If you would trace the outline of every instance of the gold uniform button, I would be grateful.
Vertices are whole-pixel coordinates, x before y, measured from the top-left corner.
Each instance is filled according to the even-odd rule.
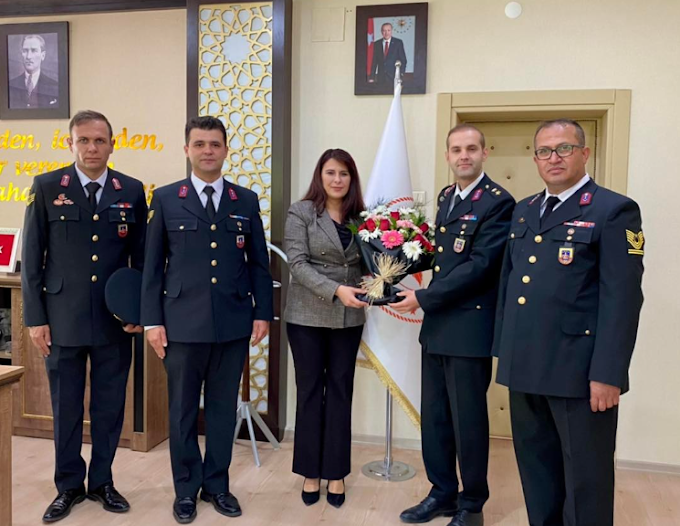
[[[477,310],[481,310],[482,309],[481,305],[477,305],[476,308]]]
[[[529,257],[528,261],[532,264],[536,263],[537,259],[535,255],[534,257],[533,255]]]
[[[92,275],[91,278],[92,283],[97,282],[98,278],[96,275]]]
[[[93,221],[98,221],[100,218],[98,214],[94,214],[93,217]]]
[[[92,236],[92,240],[93,242],[97,242],[99,239],[98,234],[97,236],[96,234]]]
[[[524,277],[523,275],[522,281],[525,285],[526,284],[530,283],[531,279],[530,276],[526,275]]]
[[[439,246],[437,250],[438,250],[439,253],[442,253],[444,249],[443,250],[443,246]]]
[[[511,233],[510,238],[513,239],[515,238],[515,233]]]
[[[567,231],[568,236],[569,235],[573,235],[575,233],[575,229],[571,228],[570,227]]]
[[[517,299],[518,304],[523,305],[526,303],[526,298],[521,296]]]
[[[93,262],[97,262],[99,258],[98,257],[96,254],[94,256],[93,254],[91,258]]]
[[[434,271],[436,272],[440,272],[441,268],[440,270],[440,265],[439,267],[438,265],[434,267]]]
[[[63,216],[60,216],[60,220],[63,221],[65,220],[65,216],[61,215]]]
[[[217,278],[215,277],[214,276],[211,280],[212,283],[215,284],[218,282]]]
[[[184,230],[185,226],[184,228],[184,225],[180,225],[179,229],[182,230]]]
[[[541,235],[536,235],[534,239],[534,240],[536,243],[540,243],[544,240],[543,239]]]
[[[48,288],[44,287],[41,289],[46,292],[48,290],[46,289]]]
[[[344,266],[342,267],[347,268],[348,266],[348,264],[346,263],[342,265]]]
[[[210,245],[213,249],[217,248],[217,243],[213,241]]]
[[[216,267],[218,263],[217,260],[212,260],[211,262],[211,266]]]
[[[126,217],[122,216],[121,215],[121,220],[122,222],[126,222]]]
[[[120,213],[121,217],[126,217],[126,213],[125,211],[121,211]]]
[[[446,231],[446,229],[443,225],[441,228],[440,226],[440,231],[441,233],[445,233]]]
[[[213,224],[212,224],[210,228],[211,230],[212,231],[218,230],[217,229],[217,225]]]
[[[242,223],[239,221],[238,220],[237,225],[238,227],[242,227]]]
[[[463,223],[465,224],[462,224],[461,229],[465,230],[467,228],[467,224]]]
[[[461,230],[460,233],[460,235],[465,235],[465,231],[463,230]]]
[[[573,237],[571,236],[567,236],[566,240],[568,241],[572,241]]]
[[[165,295],[167,295],[167,290],[164,290],[163,293]]]
[[[590,335],[591,333],[591,331],[590,330],[586,330],[585,333],[585,335]]]

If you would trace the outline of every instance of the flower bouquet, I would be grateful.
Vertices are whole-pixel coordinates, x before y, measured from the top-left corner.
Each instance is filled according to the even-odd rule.
[[[354,234],[364,262],[372,275],[364,279],[361,285],[369,292],[356,298],[373,305],[383,305],[400,301],[402,298],[395,295],[401,290],[394,286],[409,274],[414,274],[431,268],[434,251],[434,229],[419,209],[413,208],[402,208],[392,212],[387,205],[379,205],[374,208],[361,213],[361,220],[350,224],[349,228]]]

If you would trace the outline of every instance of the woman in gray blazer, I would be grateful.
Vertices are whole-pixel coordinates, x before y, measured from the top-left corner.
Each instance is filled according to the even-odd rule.
[[[328,479],[327,501],[337,508],[345,502],[344,477],[350,473],[351,425],[351,410],[355,364],[365,319],[364,304],[354,296],[365,291],[357,288],[363,274],[359,250],[347,225],[348,221],[357,217],[364,208],[358,172],[354,161],[348,153],[339,149],[329,149],[323,153],[316,166],[311,184],[304,198],[290,206],[285,229],[285,247],[292,276],[284,316],[295,365],[297,401],[293,472],[305,476],[301,498],[307,506],[318,502],[320,494],[320,479]]]

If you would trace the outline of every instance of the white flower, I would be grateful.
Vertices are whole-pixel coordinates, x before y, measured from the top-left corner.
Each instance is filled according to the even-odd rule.
[[[369,233],[368,238],[371,239],[376,239],[382,236],[382,231],[379,229],[377,227],[374,231]]]
[[[371,238],[371,233],[367,230],[365,229],[358,232],[358,233],[362,241],[367,243]]]
[[[416,262],[423,253],[423,249],[419,241],[411,241],[403,244],[402,248],[404,253],[407,257],[407,258],[412,260]]]
[[[403,207],[405,208],[399,208],[399,212],[401,216],[405,216],[416,213],[416,210],[413,208],[409,208]]]
[[[362,211],[359,216],[365,219],[366,217],[367,219],[370,214],[370,212],[368,211]]]

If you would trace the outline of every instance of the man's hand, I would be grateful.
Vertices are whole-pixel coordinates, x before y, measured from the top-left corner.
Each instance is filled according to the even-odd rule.
[[[397,296],[404,297],[405,299],[397,303],[393,303],[387,304],[399,313],[403,314],[415,312],[420,306],[414,290],[408,290],[397,293]]]
[[[30,337],[34,345],[39,349],[41,356],[45,358],[50,355],[50,347],[52,343],[49,325],[38,326],[30,327],[29,330]]]
[[[254,320],[253,325],[251,337],[251,346],[255,346],[259,344],[265,337],[269,332],[269,328],[270,324],[269,321],[259,320]]]
[[[160,359],[164,359],[166,355],[165,349],[168,345],[165,327],[161,325],[162,326],[155,327],[146,331],[146,336],[149,343],[152,347]]]
[[[129,324],[125,324],[123,327],[124,332],[132,334],[133,333],[142,333],[144,332],[144,328],[142,326],[138,325]]]
[[[352,287],[344,285],[340,285],[335,292],[335,296],[337,296],[344,306],[352,308],[363,308],[369,305],[365,302],[361,301],[356,298],[356,294],[365,294],[366,290],[359,288]]]
[[[621,391],[620,387],[613,386],[599,382],[591,381],[590,384],[590,403],[592,412],[605,411],[619,404],[619,400]]]

